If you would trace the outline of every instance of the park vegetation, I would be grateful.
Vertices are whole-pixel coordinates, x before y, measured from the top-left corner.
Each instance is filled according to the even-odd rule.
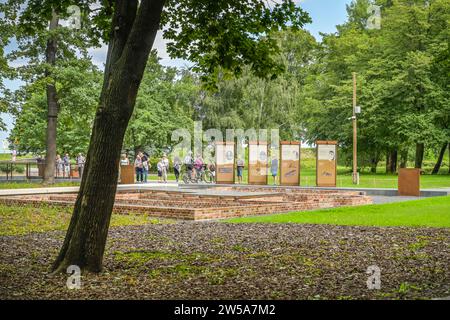
[[[351,72],[357,72],[358,90],[358,105],[363,108],[358,120],[359,163],[376,173],[380,163],[386,166],[382,171],[393,172],[409,163],[422,169],[424,158],[433,158],[432,173],[439,173],[446,152],[450,153],[450,109],[448,83],[449,68],[448,25],[449,5],[444,1],[376,1],[382,8],[381,29],[367,29],[369,0],[357,0],[347,7],[349,21],[339,26],[336,34],[323,34],[320,43],[308,31],[287,29],[273,33],[273,39],[278,43],[279,51],[272,54],[283,70],[276,78],[258,77],[252,73],[250,65],[242,67],[237,77],[222,70],[216,77],[214,91],[205,87],[204,74],[193,68],[164,67],[159,62],[156,51],[150,55],[124,141],[124,150],[135,152],[140,149],[156,155],[169,151],[174,145],[170,138],[172,131],[178,128],[192,130],[194,121],[203,120],[203,128],[217,128],[224,131],[228,128],[279,128],[282,139],[300,139],[310,144],[319,139],[339,140],[341,149],[341,163],[350,165],[352,141],[351,120],[352,91]],[[57,80],[59,111],[57,152],[86,152],[101,86],[101,72],[86,58],[72,56],[52,72]],[[9,140],[22,152],[42,153],[46,151],[47,101],[45,81],[29,81],[15,95],[14,108],[9,108],[16,120]]]
[[[348,6],[348,21],[338,27],[338,33],[323,35],[320,42],[302,28],[311,18],[291,0],[275,1],[250,0],[206,1],[198,0],[58,1],[10,0],[0,4],[1,22],[0,66],[3,78],[23,79],[27,83],[17,92],[4,92],[0,105],[15,115],[17,122],[9,140],[21,151],[45,152],[47,162],[46,181],[50,184],[56,152],[87,151],[87,160],[78,197],[63,246],[53,268],[59,272],[72,263],[93,272],[100,271],[116,188],[120,153],[125,149],[171,150],[170,134],[174,128],[191,126],[194,120],[203,120],[204,127],[227,128],[279,128],[283,139],[301,139],[312,144],[317,139],[338,139],[344,155],[351,149],[351,72],[358,72],[358,96],[363,112],[359,118],[359,156],[376,170],[381,159],[385,158],[387,171],[393,172],[413,157],[415,166],[421,168],[425,152],[438,153],[434,172],[438,172],[450,140],[448,17],[450,8],[446,0],[378,0],[373,2],[382,6],[382,28],[367,29],[369,0],[357,0]],[[180,70],[162,67],[152,49],[157,29],[163,29],[171,56],[185,59],[194,64],[192,68]],[[83,11],[84,28],[74,30],[57,26],[71,4],[77,4]],[[108,52],[103,74],[88,60],[87,48],[98,46],[102,42],[108,43]],[[10,41],[16,41],[17,49],[8,55],[5,50]],[[15,69],[8,62],[25,59],[25,63]]]

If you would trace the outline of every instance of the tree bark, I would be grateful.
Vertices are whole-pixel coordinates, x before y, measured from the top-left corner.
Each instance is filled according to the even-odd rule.
[[[165,0],[141,0],[138,8],[138,0],[116,0],[111,32],[112,36],[109,46],[103,86],[98,109],[96,115],[81,185],[75,205],[71,221],[62,247],[53,267],[54,272],[64,272],[69,265],[78,265],[83,271],[98,272],[102,271],[102,263],[108,230],[116,192],[120,154],[126,129],[134,108],[136,97],[150,51],[159,27],[162,10]]]
[[[371,173],[375,173],[377,172],[377,168],[379,160],[379,156],[377,152],[371,156],[370,159]]]
[[[441,149],[439,154],[438,159],[432,171],[432,174],[438,174],[441,166],[442,164],[443,158],[447,148],[447,143],[444,143]]]
[[[52,82],[48,82],[46,87],[47,101],[47,121],[46,144],[46,153],[44,174],[43,181],[44,184],[53,184],[54,182],[56,155],[57,125],[57,120],[59,109],[56,85]],[[56,61],[57,41],[54,37],[47,41],[46,52],[46,63],[54,67]],[[57,13],[53,10],[49,28],[50,31],[54,30],[58,27],[59,17]],[[48,77],[51,76],[51,72],[48,68],[45,72],[45,76],[47,77],[47,81],[49,81]]]
[[[405,168],[407,167],[408,155],[408,149],[406,148],[404,149],[400,152],[401,157],[400,155],[400,159],[401,158],[400,164],[400,168]]]
[[[390,173],[394,173],[397,172],[397,165],[398,153],[396,149],[394,150],[392,150],[390,154]]]
[[[424,155],[424,143],[416,143],[415,163],[415,168],[422,168],[423,159]]]
[[[390,171],[391,165],[390,163],[391,159],[390,155],[390,151],[388,150],[386,153],[386,166],[385,164],[386,170],[385,168],[386,173],[389,173]]]

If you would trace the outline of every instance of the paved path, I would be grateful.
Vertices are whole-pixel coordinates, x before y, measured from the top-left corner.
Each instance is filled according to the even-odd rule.
[[[231,195],[238,193],[242,196],[242,192],[238,192],[219,190],[214,190],[216,185],[180,185],[180,188],[175,181],[170,181],[167,183],[162,183],[154,182],[134,184],[128,184],[118,185],[118,190],[122,191],[133,190],[149,190],[147,189],[173,191],[180,190],[184,192],[193,193]],[[340,191],[363,191],[373,198],[375,204],[416,200],[424,197],[410,197],[398,196],[394,194],[395,189],[381,189],[355,188],[318,188],[310,187],[306,188],[302,187],[297,188],[312,189],[326,189]],[[39,188],[17,189],[0,189],[0,196],[26,195],[54,193],[71,193],[78,192],[79,186],[73,187],[55,187]],[[428,196],[450,195],[450,188],[443,188],[441,189],[423,189],[422,193],[428,193]],[[264,185],[260,193],[264,195]],[[223,187],[228,185],[218,185],[218,187]],[[389,192],[385,194],[385,190],[389,190]],[[266,186],[271,188],[274,186]]]
[[[399,196],[372,196],[373,202],[375,204],[380,204],[396,202],[402,202],[406,201],[415,200],[424,199],[424,197],[419,197]]]
[[[56,187],[38,188],[16,189],[0,189],[0,196],[22,195],[33,194],[59,193],[71,193],[78,192],[79,188],[78,185],[74,187]],[[177,186],[176,182],[168,182],[167,184],[155,182],[152,182],[144,184],[138,184],[118,185],[118,190],[140,190],[151,189],[156,187],[161,188],[166,188],[177,189],[178,184]]]

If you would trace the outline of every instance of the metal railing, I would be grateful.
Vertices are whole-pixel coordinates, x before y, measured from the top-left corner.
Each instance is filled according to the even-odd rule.
[[[6,161],[0,161],[0,180],[12,181],[15,180],[20,180],[43,179],[44,175],[45,167],[45,161],[38,159],[21,159],[14,161],[10,160]],[[67,179],[80,178],[79,170],[78,169],[78,165],[69,164],[68,166],[56,164],[54,175],[55,178],[62,179]]]

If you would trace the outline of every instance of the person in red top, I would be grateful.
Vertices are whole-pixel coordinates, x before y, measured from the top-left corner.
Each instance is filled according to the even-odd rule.
[[[194,167],[196,171],[196,175],[197,177],[199,176],[203,169],[203,160],[200,155],[197,155],[196,160],[194,162]]]

